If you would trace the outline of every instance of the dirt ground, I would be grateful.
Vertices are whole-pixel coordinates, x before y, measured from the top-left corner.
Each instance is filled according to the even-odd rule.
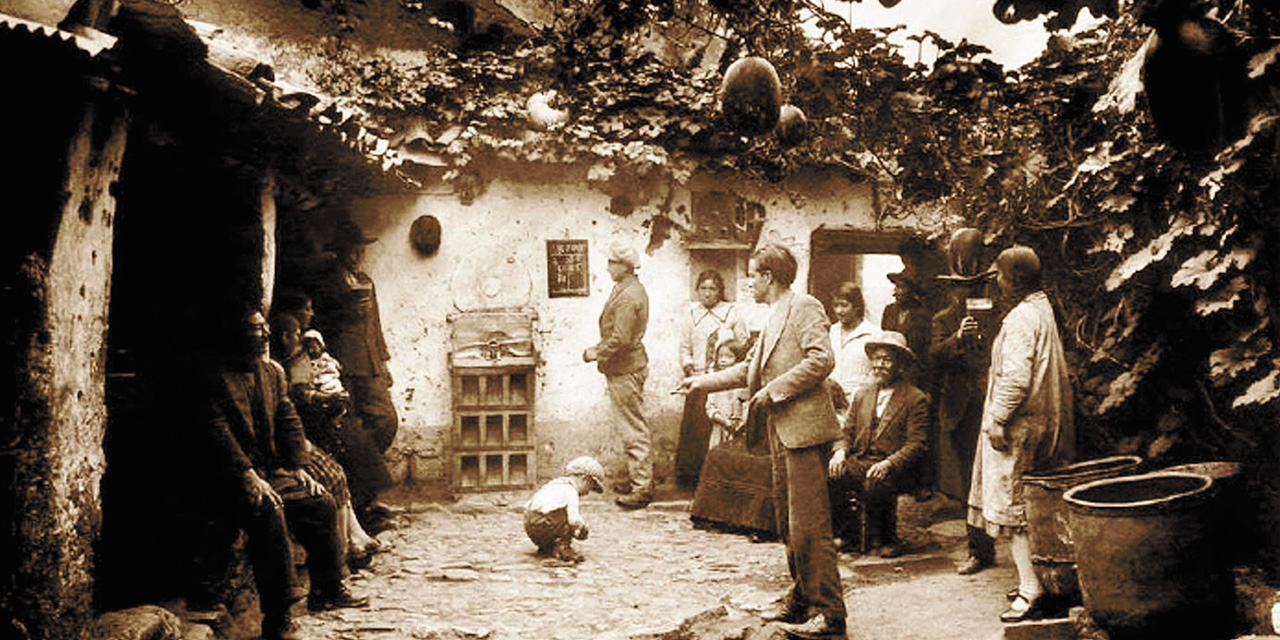
[[[744,536],[694,529],[688,518],[688,501],[666,500],[639,511],[622,511],[605,495],[591,494],[582,507],[592,534],[576,546],[588,558],[578,566],[537,558],[522,529],[521,507],[528,494],[473,494],[453,503],[408,503],[399,527],[378,536],[390,548],[352,578],[353,590],[371,596],[369,608],[328,612],[298,618],[306,637],[319,639],[484,638],[495,640],[598,640],[676,637],[682,622],[710,611],[748,622],[785,590],[789,582],[781,543],[754,543]],[[1003,594],[1015,579],[1004,548],[997,567],[969,577],[956,575],[953,565],[964,556],[963,524],[938,497],[923,503],[904,497],[901,509],[902,530],[911,552],[892,560],[843,554],[839,562],[850,612],[850,638],[909,640],[1000,637],[999,613],[1005,606]]]

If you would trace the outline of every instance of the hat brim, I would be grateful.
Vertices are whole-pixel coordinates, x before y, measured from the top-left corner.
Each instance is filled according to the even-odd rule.
[[[877,347],[882,347],[890,349],[912,362],[916,361],[916,355],[911,349],[894,343],[868,341],[864,347],[864,351],[869,354],[872,348]]]
[[[950,274],[942,274],[935,277],[939,280],[948,282],[967,283],[986,281],[996,276],[997,272],[993,270],[969,276]]]

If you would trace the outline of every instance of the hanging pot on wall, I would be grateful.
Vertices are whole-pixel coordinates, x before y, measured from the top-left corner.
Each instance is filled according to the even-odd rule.
[[[435,254],[440,244],[442,230],[438,219],[431,215],[423,215],[414,220],[410,229],[410,240],[413,246],[419,253],[429,256]]]

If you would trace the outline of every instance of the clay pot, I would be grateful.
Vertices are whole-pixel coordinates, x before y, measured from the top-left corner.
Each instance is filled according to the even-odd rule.
[[[1074,548],[1067,524],[1067,508],[1062,499],[1063,493],[1070,488],[1092,481],[1135,473],[1144,460],[1135,455],[1122,455],[1079,462],[1039,473],[1024,476],[1029,533],[1037,574],[1046,592],[1072,603],[1079,602],[1080,594],[1076,573]]]
[[[1075,549],[1083,600],[1093,619],[1116,640],[1143,638],[1225,638],[1231,636],[1232,584],[1230,568],[1212,533],[1211,515],[1214,507],[1213,478],[1199,474],[1165,471],[1099,480],[1069,489],[1063,496],[1069,511],[1069,525]]]

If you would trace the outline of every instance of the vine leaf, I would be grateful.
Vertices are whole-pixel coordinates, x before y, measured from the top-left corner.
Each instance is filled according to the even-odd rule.
[[[1222,256],[1216,250],[1208,249],[1183,263],[1180,268],[1171,278],[1171,286],[1178,287],[1193,285],[1202,290],[1208,290],[1227,271],[1232,268],[1243,269],[1250,264],[1255,256],[1253,249],[1237,248]]]
[[[1240,293],[1247,289],[1248,285],[1244,276],[1238,275],[1228,282],[1225,288],[1212,297],[1206,296],[1196,300],[1195,311],[1202,316],[1209,316],[1219,311],[1231,309],[1240,298]]]
[[[1243,394],[1234,399],[1231,407],[1235,408],[1250,405],[1267,403],[1280,396],[1280,358],[1272,359],[1272,368],[1268,375],[1256,381],[1247,388]]]
[[[1149,371],[1158,363],[1163,351],[1163,341],[1157,341],[1150,346],[1130,369],[1115,378],[1109,386],[1108,394],[1099,407],[1097,412],[1099,415],[1104,414],[1111,409],[1120,406],[1126,400],[1135,393],[1139,384]]]
[[[1132,276],[1145,269],[1153,263],[1164,259],[1170,250],[1175,240],[1181,237],[1189,235],[1195,230],[1195,221],[1185,216],[1180,216],[1174,220],[1170,229],[1150,242],[1148,246],[1135,252],[1129,256],[1116,267],[1108,277],[1105,285],[1107,291],[1113,291],[1129,280]]]
[[[1214,351],[1209,358],[1211,380],[1215,386],[1223,386],[1240,375],[1254,368],[1258,363],[1259,357],[1269,352],[1271,348],[1270,340],[1262,339],[1258,345],[1249,345],[1242,342]]]

